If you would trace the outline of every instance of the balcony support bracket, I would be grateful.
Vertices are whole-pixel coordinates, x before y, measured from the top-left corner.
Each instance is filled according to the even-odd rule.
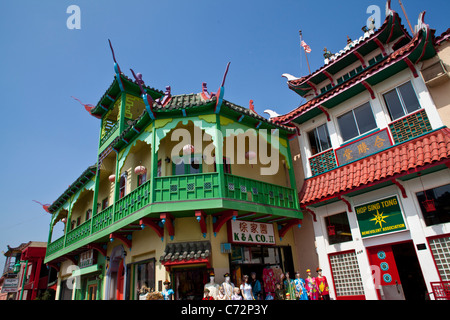
[[[296,225],[300,228],[302,223],[302,220],[300,219],[290,219],[279,231],[280,242],[285,235],[292,227]]]
[[[214,222],[213,227],[214,236],[218,235],[217,234],[225,223],[231,219],[236,220],[236,219],[238,215],[238,211],[236,210],[228,210],[224,212],[220,215],[220,216],[216,222]]]
[[[173,221],[174,223],[174,217],[169,213],[161,213],[160,216],[161,221],[166,228],[167,228],[169,236],[170,236],[171,240],[173,240],[174,236],[174,226]]]
[[[124,244],[125,244],[128,249],[131,250],[132,245],[132,241],[127,237],[121,234],[117,233],[111,233],[109,236],[110,240],[113,241],[114,239],[118,239],[119,240]]]
[[[142,229],[146,226],[147,226],[153,229],[159,237],[163,240],[164,234],[164,229],[156,223],[155,219],[147,218],[144,218],[140,219],[139,223]]]
[[[195,212],[195,216],[200,225],[201,231],[203,235],[204,238],[206,238],[207,229],[206,222],[206,213],[202,210],[196,210]]]

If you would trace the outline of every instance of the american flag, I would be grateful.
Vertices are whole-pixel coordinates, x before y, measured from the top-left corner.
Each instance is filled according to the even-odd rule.
[[[302,40],[301,43],[301,45],[304,49],[306,53],[310,53],[311,51],[311,50],[310,46],[306,44],[306,42]]]

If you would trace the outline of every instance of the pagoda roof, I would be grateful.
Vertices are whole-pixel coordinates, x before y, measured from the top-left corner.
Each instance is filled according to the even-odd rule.
[[[85,186],[91,179],[96,174],[97,166],[93,165],[87,168],[69,187],[65,190],[61,196],[50,205],[48,209],[50,213],[54,213],[66,202],[75,194]]]
[[[436,55],[436,51],[434,45],[434,30],[430,29],[428,25],[422,23],[422,26],[411,40],[400,48],[391,53],[378,62],[370,66],[359,73],[337,85],[328,91],[319,95],[286,114],[272,119],[275,122],[282,124],[287,124],[292,121],[298,123],[302,123],[321,114],[325,108],[325,110],[333,107],[362,92],[368,90],[373,86],[404,69],[414,67],[414,72],[417,73],[414,65],[420,61],[428,59]],[[372,98],[374,97],[371,92]]]
[[[300,203],[302,207],[309,206],[356,191],[384,183],[392,183],[392,180],[416,173],[425,169],[442,164],[449,166],[450,154],[450,128],[443,128],[394,146],[388,149],[326,172],[322,174],[305,180],[303,187],[299,194]]]

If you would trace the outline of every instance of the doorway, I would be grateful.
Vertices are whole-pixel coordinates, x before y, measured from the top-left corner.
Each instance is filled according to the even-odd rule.
[[[392,245],[392,249],[403,288],[406,300],[425,300],[427,296],[427,290],[426,286],[415,250],[414,245],[412,242],[398,244]]]
[[[97,284],[93,284],[88,286],[88,300],[97,300]]]
[[[202,300],[204,292],[204,284],[209,281],[209,277],[208,270],[206,266],[202,267],[182,268],[174,268],[171,276],[173,280],[172,286],[171,286],[174,291],[175,295],[175,300]]]
[[[117,273],[117,277],[116,296],[116,300],[123,300],[123,295],[124,277],[124,272],[123,259],[121,259],[119,263],[119,268]]]
[[[375,273],[375,280],[378,285],[378,295],[381,300],[425,300],[427,296],[427,290],[420,266],[415,250],[413,241],[396,244],[390,244],[368,248],[369,261]]]

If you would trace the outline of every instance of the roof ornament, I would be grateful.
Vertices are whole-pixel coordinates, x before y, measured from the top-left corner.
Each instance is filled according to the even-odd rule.
[[[429,25],[424,22],[424,19],[426,11],[422,11],[419,15],[418,20],[418,22],[416,26],[415,25],[414,33],[416,33],[422,30],[426,32],[429,26]]]
[[[227,74],[229,69],[230,63],[229,61],[228,63],[224,74],[221,85],[219,89],[216,94],[217,98],[215,109],[215,113],[219,113],[220,111],[221,106],[223,102],[224,91],[224,87]]]
[[[50,208],[51,204],[43,204],[40,202],[35,200],[31,200],[41,205],[43,208],[47,213],[51,213],[49,210],[49,206]]]
[[[116,75],[117,81],[118,79],[119,86],[122,92],[123,90],[124,92],[124,88],[122,80],[120,76],[121,72],[122,73],[120,68],[116,60],[115,55],[110,39],[108,39],[108,40],[112,54],[114,62],[114,68]]]
[[[281,76],[285,78],[289,81],[292,81],[301,79],[302,78],[298,78],[292,75],[287,73],[283,73]]]
[[[161,99],[157,99],[156,102],[157,103],[163,106],[167,104],[171,98],[171,86],[166,86],[166,90],[164,95]]]
[[[207,84],[206,82],[202,82],[202,90],[201,95],[204,100],[208,100],[215,96],[215,93],[213,92],[209,93],[207,89]]]
[[[256,114],[257,114],[257,113],[254,108],[254,105],[253,100],[250,100],[249,103],[249,107],[250,111],[251,111]]]
[[[99,115],[95,115],[91,113],[91,110],[96,107],[95,106],[91,104],[85,104],[75,97],[72,96],[70,97],[76,100],[82,105],[86,108],[84,109],[89,112],[89,114],[99,119],[101,119],[101,116]]]
[[[154,101],[152,97],[144,90],[143,85],[145,85],[143,80],[142,79],[142,75],[141,73],[135,74],[133,70],[131,69],[130,69],[136,81],[140,88],[142,94],[141,96],[143,100],[146,107],[147,112],[152,120],[155,120],[155,116],[153,110]]]
[[[386,17],[387,17],[394,14],[394,12],[391,8],[391,0],[387,0],[386,5]]]

